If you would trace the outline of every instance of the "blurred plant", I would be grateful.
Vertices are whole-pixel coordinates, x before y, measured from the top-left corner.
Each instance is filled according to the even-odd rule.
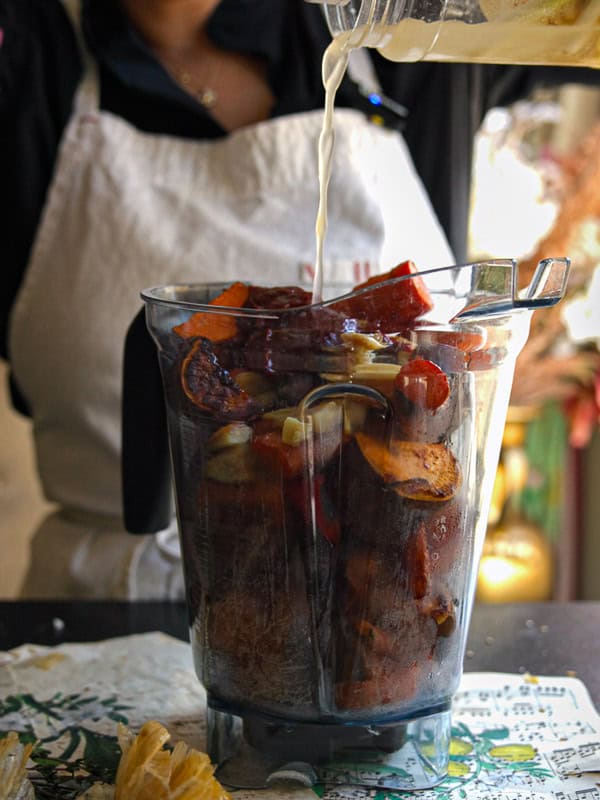
[[[511,403],[516,406],[540,406],[559,401],[569,421],[569,443],[578,448],[585,447],[600,421],[600,123],[592,126],[572,150],[561,156],[553,144],[553,132],[564,122],[554,105],[544,96],[541,102],[521,103],[503,111],[504,116],[497,118],[492,138],[496,154],[501,152],[514,163],[531,184],[531,175],[537,176],[537,195],[530,194],[532,214],[525,214],[520,231],[529,229],[533,240],[524,257],[519,259],[519,284],[527,285],[540,259],[552,256],[570,256],[571,270],[565,299],[553,308],[545,309],[533,315],[530,336],[517,361]],[[555,208],[542,225],[533,231],[534,207]],[[517,195],[525,184],[517,179],[511,182],[511,194]],[[498,133],[497,120],[502,119],[502,131]]]
[[[569,444],[578,448],[586,446],[600,419],[600,123],[592,129],[570,155],[556,161],[562,166],[563,179],[559,191],[559,205],[554,223],[546,235],[540,240],[532,254],[520,263],[521,280],[527,281],[539,260],[552,255],[569,255],[572,263],[567,294],[563,302],[552,309],[534,315],[529,339],[517,363],[512,399],[515,404],[532,403],[538,404],[553,400],[560,400],[570,423]]]

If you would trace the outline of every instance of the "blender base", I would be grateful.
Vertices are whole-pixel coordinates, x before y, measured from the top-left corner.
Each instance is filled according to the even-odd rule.
[[[208,754],[217,766],[216,776],[222,784],[231,789],[256,789],[272,787],[281,782],[311,786],[317,784],[337,784],[407,790],[431,788],[443,780],[447,773],[451,728],[450,707],[438,707],[426,715],[382,724],[322,724],[277,720],[256,715],[242,717],[211,707],[210,698],[207,713],[207,734]]]

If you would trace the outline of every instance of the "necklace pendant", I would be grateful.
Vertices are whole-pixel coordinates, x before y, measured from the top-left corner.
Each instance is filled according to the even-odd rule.
[[[212,108],[216,104],[217,100],[217,93],[212,89],[207,87],[198,93],[198,99],[202,106],[206,108]]]

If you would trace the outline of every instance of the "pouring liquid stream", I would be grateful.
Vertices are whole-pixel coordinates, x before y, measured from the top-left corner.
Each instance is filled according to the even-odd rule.
[[[322,73],[325,90],[325,102],[323,123],[319,139],[318,158],[319,202],[315,227],[316,239],[316,254],[312,293],[312,303],[319,303],[323,298],[323,272],[324,248],[327,229],[327,215],[328,189],[331,173],[335,138],[334,121],[334,109],[335,97],[347,67],[350,49],[345,44],[342,38],[335,38],[326,49],[322,63]]]
[[[346,71],[351,51],[364,45],[370,31],[370,26],[368,25],[362,29],[334,37],[324,52],[322,62],[322,79],[325,90],[324,114],[318,147],[318,172],[319,200],[315,227],[316,247],[315,268],[312,291],[312,303],[320,303],[323,297],[324,248],[328,224],[327,214],[329,181],[331,176],[335,139],[334,118],[335,98]]]

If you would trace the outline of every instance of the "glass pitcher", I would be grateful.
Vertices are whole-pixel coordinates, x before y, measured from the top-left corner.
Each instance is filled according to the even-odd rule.
[[[335,1],[311,0],[322,3],[333,36],[345,35],[352,46],[368,46],[377,48],[383,56],[393,61],[416,61],[420,60],[516,64],[566,65],[600,67],[600,6],[596,0],[480,0],[348,0]]]
[[[195,668],[207,694],[208,750],[221,781],[233,788],[261,788],[278,779],[409,789],[431,787],[447,774],[452,696],[458,686],[480,556],[516,357],[526,339],[532,310],[558,301],[565,291],[568,259],[542,261],[528,288],[518,290],[516,263],[504,260],[419,272],[408,262],[342,296],[312,305],[309,292],[293,287],[174,285],[144,290],[147,325],[158,348],[164,390]]]

